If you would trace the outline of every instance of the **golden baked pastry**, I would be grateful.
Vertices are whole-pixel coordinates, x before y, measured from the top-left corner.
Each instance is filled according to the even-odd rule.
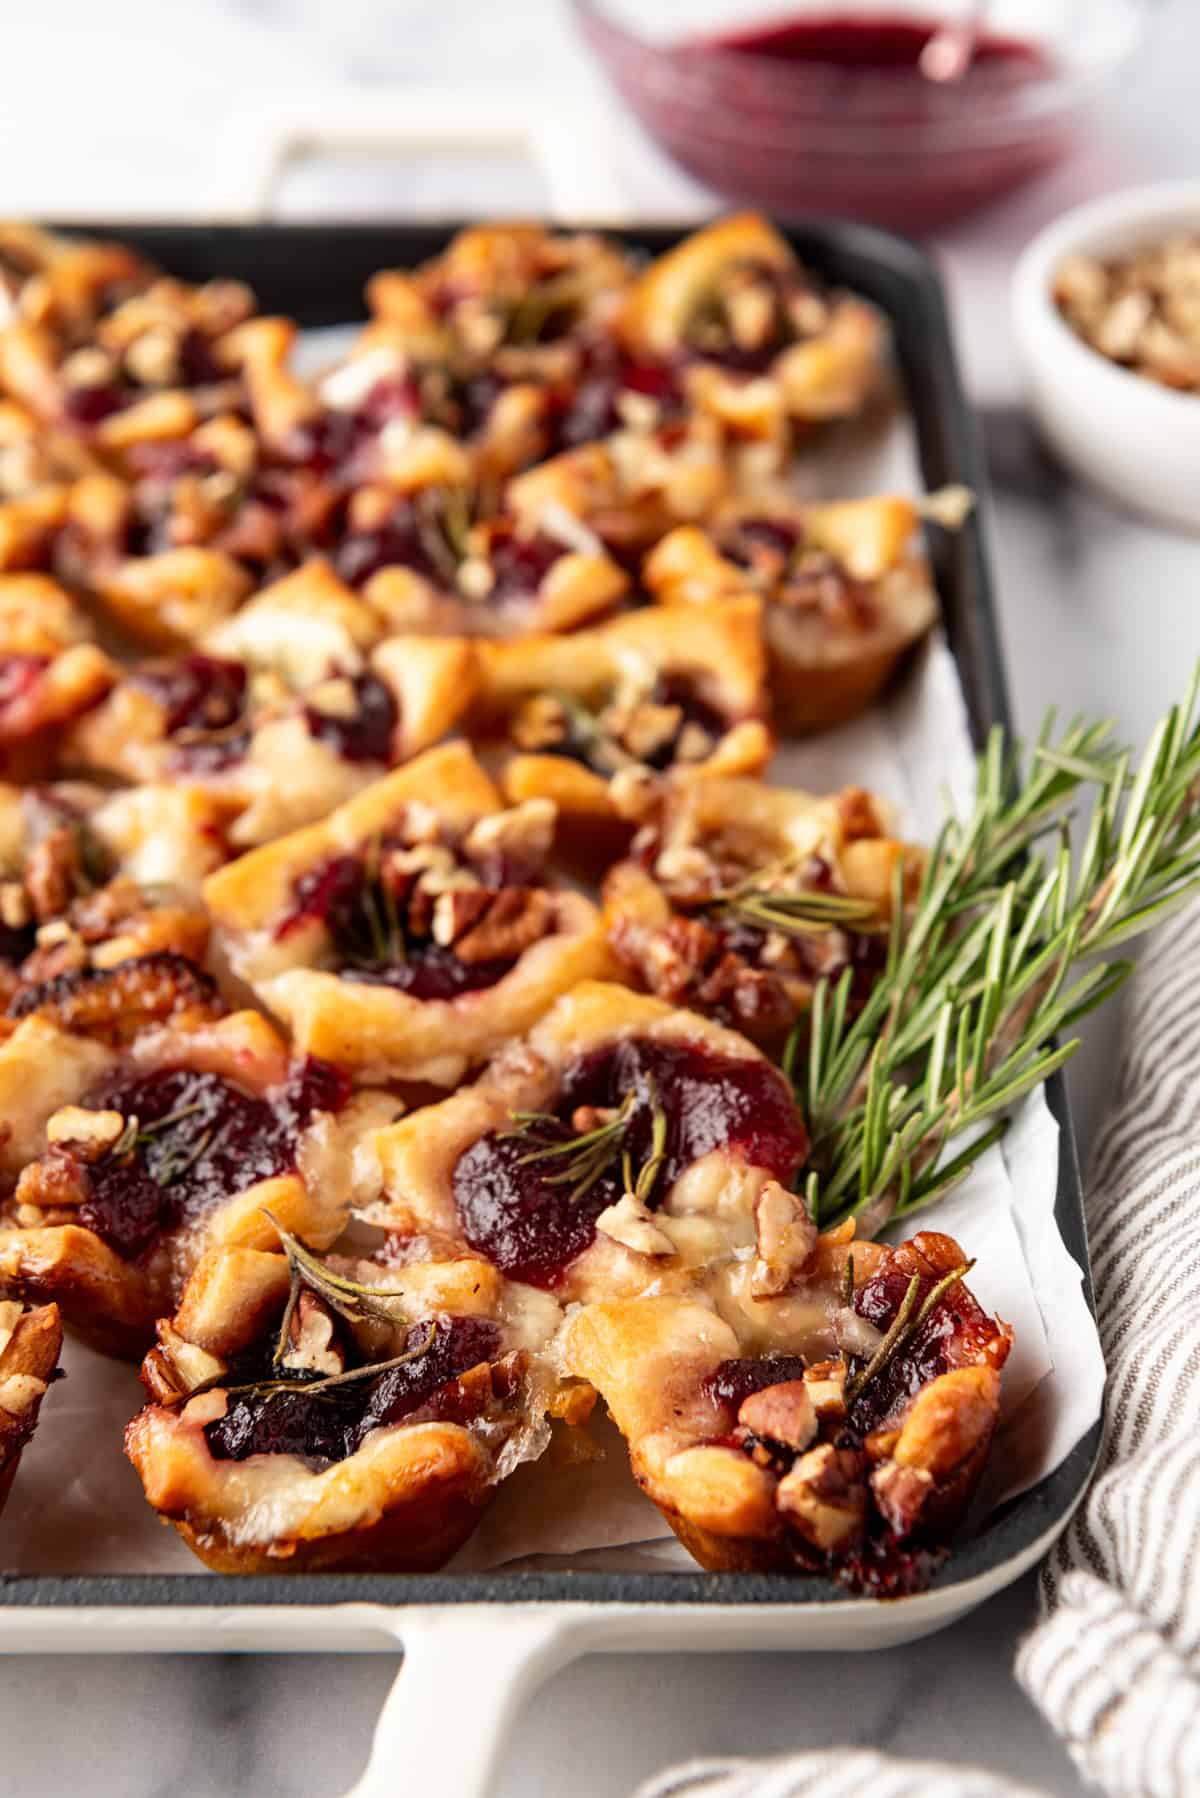
[[[288,1255],[249,1247],[213,1252],[194,1271],[174,1319],[159,1324],[159,1338],[142,1371],[151,1401],[127,1428],[126,1447],[150,1502],[208,1565],[223,1572],[346,1569],[426,1572],[441,1565],[468,1536],[499,1485],[518,1464],[541,1453],[548,1437],[547,1413],[565,1403],[545,1363],[535,1357],[562,1322],[559,1307],[548,1295],[512,1286],[484,1258],[381,1251],[370,1259],[343,1253],[319,1259],[291,1241]]]
[[[228,832],[231,843],[244,848],[308,824],[445,735],[472,701],[478,675],[470,644],[449,638],[393,638],[362,649],[380,629],[369,609],[316,564],[265,590],[215,634],[240,652],[242,659],[202,653],[134,663],[72,732],[62,748],[62,760],[84,771],[141,780],[168,780],[204,792],[235,815]]]
[[[211,877],[204,890],[224,956],[270,1011],[285,1021],[296,1047],[364,1075],[447,1086],[523,1030],[577,980],[609,971],[610,963],[599,913],[582,894],[550,883],[543,871],[555,832],[556,808],[544,799],[503,811],[499,792],[464,743],[449,743],[400,768],[313,825],[248,854]]]
[[[590,822],[620,820],[620,796],[667,768],[690,778],[761,772],[774,746],[767,724],[759,602],[748,594],[688,615],[667,608],[647,609],[566,638],[537,637],[511,643],[481,645],[480,728],[501,733],[510,752],[500,779],[510,799],[551,798],[565,817]]]
[[[805,427],[858,412],[879,382],[884,342],[882,319],[865,302],[845,293],[825,293],[799,263],[787,241],[760,215],[742,212],[695,232],[658,258],[637,280],[625,299],[618,329],[627,346],[641,355],[663,359],[686,358],[686,388],[693,403],[716,418],[735,436],[772,439],[784,419]]]
[[[779,724],[797,733],[834,725],[867,708],[879,695],[903,654],[929,630],[937,618],[937,599],[928,562],[912,544],[920,516],[911,500],[893,496],[801,506],[776,504],[767,512],[748,508],[707,529],[681,528],[662,538],[645,560],[642,573],[646,589],[666,605],[707,604],[749,591],[761,595],[773,703]]]
[[[312,1061],[293,1065],[278,1033],[255,1011],[225,1014],[210,983],[181,957],[155,954],[105,970],[65,974],[24,996],[15,1025],[0,1042],[0,1115],[12,1120],[0,1148],[0,1189],[8,1187],[0,1230],[0,1287],[25,1299],[57,1302],[67,1322],[107,1353],[143,1354],[158,1318],[172,1311],[201,1252],[214,1245],[249,1247],[272,1242],[273,1228],[264,1210],[320,1247],[334,1240],[343,1224],[351,1195],[348,1143],[360,1113],[337,1071]]]
[[[792,1299],[766,1303],[756,1342],[700,1298],[681,1292],[583,1305],[565,1324],[562,1340],[562,1367],[596,1386],[629,1444],[634,1475],[695,1559],[711,1570],[824,1572],[867,1595],[891,1597],[922,1588],[943,1555],[982,1474],[998,1415],[1000,1376],[1013,1332],[983,1311],[962,1280],[970,1265],[954,1238],[927,1231],[898,1246],[852,1241],[853,1225],[817,1240]],[[771,1328],[775,1309],[792,1310],[784,1330]]]
[[[790,1184],[807,1156],[808,1138],[784,1080],[743,1037],[695,1015],[604,983],[585,983],[560,1001],[523,1043],[502,1054],[476,1085],[378,1132],[362,1152],[378,1161],[379,1194],[367,1215],[405,1238],[432,1241],[485,1257],[511,1279],[545,1288],[569,1308],[552,1352],[558,1369],[598,1390],[629,1442],[635,1475],[693,1553],[711,1567],[819,1567],[862,1587],[921,1579],[928,1552],[959,1519],[981,1470],[998,1409],[999,1378],[1012,1332],[985,1315],[961,1283],[967,1263],[953,1240],[926,1232],[897,1249],[854,1241],[854,1222],[821,1236]]]
[[[629,857],[610,867],[603,884],[604,907],[612,949],[630,981],[662,998],[716,1018],[778,1054],[810,1001],[817,979],[835,980],[852,967],[855,1001],[864,997],[885,959],[896,878],[909,893],[922,865],[920,854],[891,835],[882,801],[857,787],[821,799],[743,778],[681,782],[668,777],[629,796],[638,828]]]
[[[36,1429],[42,1400],[55,1373],[62,1342],[61,1320],[56,1306],[26,1307],[17,1300],[0,1298],[0,1511],[9,1495],[22,1453]]]
[[[64,588],[41,574],[0,574],[0,776],[23,779],[43,777],[55,764],[62,727],[95,703],[117,677],[118,670],[93,641],[90,622]]]

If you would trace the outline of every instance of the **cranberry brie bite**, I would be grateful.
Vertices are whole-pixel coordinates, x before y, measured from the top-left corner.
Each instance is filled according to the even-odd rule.
[[[347,508],[347,528],[334,557],[338,575],[355,587],[392,630],[504,637],[570,629],[614,609],[626,595],[630,578],[587,527],[565,510],[551,506],[541,518],[518,520],[506,514],[480,515],[477,496],[463,488],[431,486],[407,495],[376,486],[355,492]]]
[[[276,1031],[254,1011],[224,1015],[210,983],[178,958],[154,955],[104,972],[68,974],[28,997],[19,1020],[0,1044],[0,1113],[11,1123],[0,1151],[0,1180],[9,1186],[0,1227],[0,1286],[26,1299],[58,1302],[66,1321],[105,1352],[143,1354],[157,1319],[174,1309],[188,1274],[206,1247],[270,1245],[275,1231],[265,1212],[320,1246],[336,1238],[351,1200],[348,1143],[368,1101],[348,1106],[348,1085],[333,1069],[313,1061],[293,1065]]]
[[[720,779],[683,783],[668,778],[631,795],[639,827],[628,858],[611,867],[604,881],[604,906],[612,950],[633,984],[739,1029],[766,1050],[778,1054],[810,1000],[818,978],[836,981],[853,969],[850,1005],[863,1000],[884,961],[897,878],[907,894],[920,874],[920,854],[889,834],[883,803],[858,787],[822,799],[750,780]]]
[[[41,269],[25,283],[0,331],[0,388],[49,423],[66,426],[95,445],[102,454],[117,458],[134,443],[183,437],[206,417],[242,403],[233,333],[254,310],[254,295],[242,283],[219,280],[196,286],[158,275],[122,246],[60,242]]]
[[[524,1029],[578,980],[610,970],[599,912],[582,894],[552,884],[544,872],[556,825],[555,807],[544,799],[504,811],[499,793],[465,744],[452,742],[395,771],[316,824],[247,854],[209,879],[204,890],[224,955],[267,1008],[284,1020],[298,1049],[364,1075],[449,1086]]]
[[[586,440],[547,459],[512,479],[505,488],[505,504],[525,533],[544,529],[547,520],[573,519],[619,559],[628,563],[674,526],[703,519],[732,498],[731,471],[720,428],[712,419],[690,410],[662,424],[658,407],[651,403],[643,412],[627,410],[619,428],[600,440]]]
[[[509,1278],[554,1291],[563,1301],[690,1287],[700,1268],[710,1268],[731,1310],[756,1309],[759,1286],[774,1291],[786,1262],[791,1218],[801,1228],[803,1205],[786,1188],[808,1151],[806,1132],[785,1080],[748,1041],[708,1020],[605,982],[586,981],[560,1000],[524,1040],[503,1049],[476,1084],[379,1132],[363,1145],[363,1190],[369,1186],[368,1160],[378,1161],[380,1193],[366,1214],[386,1228],[457,1245],[485,1257]],[[756,1235],[756,1212],[764,1216],[762,1240]]]
[[[0,1004],[13,1006],[28,990],[68,972],[112,967],[131,958],[167,950],[202,963],[208,940],[208,917],[198,895],[199,881],[225,860],[222,817],[204,798],[173,787],[149,786],[115,793],[76,782],[23,789],[0,785]]]
[[[982,1474],[998,1415],[1000,1378],[1013,1333],[987,1314],[962,1282],[971,1265],[953,1238],[925,1231],[897,1247],[853,1240],[853,1222],[823,1237],[811,1232],[810,1249],[781,1297],[765,1297],[753,1328],[711,1301],[711,1276],[702,1276],[699,1291],[600,1301],[584,1306],[566,1321],[562,1367],[596,1387],[628,1442],[634,1475],[694,1557],[712,1569],[824,1572],[867,1594],[892,1596],[922,1588],[936,1568]]]
[[[0,776],[25,779],[42,777],[54,768],[62,729],[104,696],[119,672],[92,640],[91,624],[70,596],[52,580],[41,574],[0,574]]]
[[[826,727],[859,713],[875,701],[903,653],[927,632],[937,618],[937,599],[928,562],[912,542],[920,519],[914,503],[898,496],[799,506],[746,509],[710,529],[682,528],[664,537],[644,561],[645,588],[666,605],[708,605],[749,590],[762,596],[773,705],[779,722],[794,733]]]
[[[231,1572],[329,1569],[420,1571],[439,1567],[464,1542],[501,1482],[517,1465],[540,1454],[549,1438],[547,1414],[579,1410],[578,1394],[561,1391],[541,1352],[561,1323],[561,1310],[548,1295],[505,1281],[485,1259],[468,1255],[433,1256],[422,1246],[389,1241],[369,1259],[347,1253],[319,1257],[284,1232],[285,1253],[240,1247],[211,1254],[200,1263],[142,1370],[151,1401],[126,1431],[126,1447],[150,1502],[209,1566]]]
[[[472,227],[460,232],[441,255],[414,271],[380,271],[368,285],[368,298],[376,325],[388,329],[392,342],[425,361],[435,349],[452,369],[488,368],[503,385],[563,383],[577,372],[579,349],[591,336],[608,328],[633,275],[632,261],[617,246],[595,233],[556,233],[536,224],[518,222]]]
[[[718,420],[733,438],[774,441],[784,451],[783,426],[805,433],[820,423],[858,413],[879,383],[883,349],[883,322],[867,304],[845,293],[825,293],[799,263],[785,239],[760,214],[733,215],[693,234],[652,263],[631,288],[621,313],[618,332],[630,351],[681,366],[685,388],[694,407]]]
[[[63,757],[84,770],[144,780],[172,779],[182,787],[199,789],[237,815],[228,832],[233,845],[250,846],[311,822],[446,734],[470,702],[477,681],[474,651],[461,639],[391,638],[363,654],[344,621],[305,612],[322,576],[307,569],[283,581],[276,596],[270,588],[232,621],[227,636],[257,653],[260,665],[200,652],[133,663],[106,697],[75,729]],[[316,673],[319,651],[340,641],[342,651]],[[367,611],[347,592],[346,611]]]
[[[62,1328],[58,1309],[53,1305],[28,1308],[18,1300],[0,1297],[0,1511],[9,1495],[22,1452],[36,1429],[42,1399],[55,1373],[62,1343]]]
[[[480,720],[482,729],[502,732],[510,751],[501,776],[510,799],[551,798],[566,818],[584,821],[620,821],[622,795],[667,769],[685,776],[756,773],[765,768],[774,744],[767,726],[758,602],[747,595],[689,616],[650,608],[567,638],[540,637],[510,644],[481,646]]]

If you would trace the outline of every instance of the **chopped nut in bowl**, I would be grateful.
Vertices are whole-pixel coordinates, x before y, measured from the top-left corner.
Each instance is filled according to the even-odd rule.
[[[1072,211],[1039,235],[1020,258],[1013,285],[1014,322],[1031,404],[1044,435],[1064,462],[1115,501],[1170,524],[1200,532],[1195,470],[1200,460],[1200,181],[1186,181],[1118,193]]]

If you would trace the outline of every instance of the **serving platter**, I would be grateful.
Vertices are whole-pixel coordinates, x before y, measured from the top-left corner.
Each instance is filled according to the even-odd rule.
[[[537,1571],[392,1575],[267,1576],[111,1574],[60,1576],[0,1574],[0,1651],[404,1650],[406,1665],[381,1719],[374,1757],[358,1793],[390,1792],[399,1763],[410,1779],[425,1767],[460,1798],[484,1793],[513,1711],[541,1680],[574,1656],[593,1651],[845,1650],[893,1646],[943,1627],[1019,1576],[1046,1551],[1083,1493],[1098,1448],[1098,1422],[1051,1474],[988,1517],[919,1595],[888,1601],[857,1598],[817,1578],[692,1572]],[[986,552],[981,457],[959,380],[940,283],[930,264],[913,246],[866,227],[835,224],[791,227],[785,232],[800,258],[830,283],[860,292],[887,316],[925,488],[961,482],[978,497],[962,531],[933,533],[930,548],[948,640],[975,744],[1009,715]],[[309,224],[142,226],[89,222],[88,229],[121,238],[185,280],[231,275],[251,284],[265,309],[285,310],[307,328],[346,323],[360,315],[363,283],[378,267],[414,264],[438,253],[459,225]],[[1054,1215],[1065,1246],[1084,1272],[1084,1297],[1092,1305],[1078,1168],[1065,1090],[1055,1075],[1046,1096],[1059,1126],[1059,1173]],[[652,255],[674,244],[684,228],[663,225],[621,231],[621,240]],[[471,1690],[471,1729],[462,1727],[457,1695]]]

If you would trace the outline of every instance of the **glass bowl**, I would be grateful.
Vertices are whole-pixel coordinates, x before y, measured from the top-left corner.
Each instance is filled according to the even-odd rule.
[[[1133,0],[1046,0],[991,5],[974,61],[960,82],[933,83],[919,73],[915,60],[926,37],[956,8],[922,3],[918,12],[780,0],[773,15],[759,6],[630,5],[572,0],[582,34],[641,123],[683,169],[725,197],[779,215],[803,213],[853,216],[908,231],[923,231],[961,217],[1043,173],[1066,153],[1100,88],[1127,62],[1142,38],[1142,13]]]

